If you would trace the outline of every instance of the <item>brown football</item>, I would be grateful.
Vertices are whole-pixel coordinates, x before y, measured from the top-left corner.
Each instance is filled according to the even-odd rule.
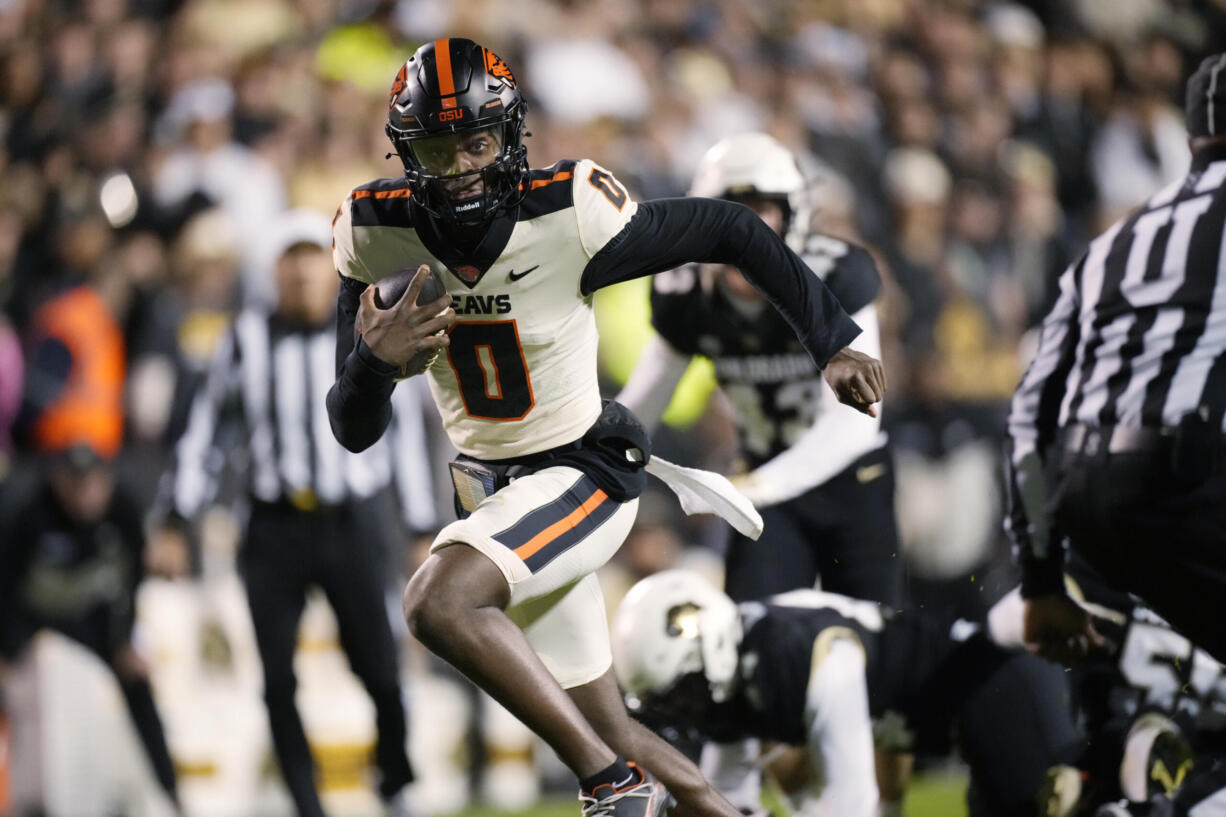
[[[386,309],[392,307],[402,298],[416,274],[418,267],[409,267],[381,279],[375,283],[374,303],[379,309]],[[417,305],[425,306],[448,293],[440,275],[432,269],[424,283],[416,301]],[[422,373],[431,366],[439,354],[438,350],[419,352],[405,364],[399,375],[401,379]]]
[[[386,309],[396,304],[407,290],[416,274],[417,267],[403,269],[375,283],[375,305],[382,309]],[[432,271],[424,283],[416,302],[419,306],[428,304],[446,294],[446,288],[437,272]]]

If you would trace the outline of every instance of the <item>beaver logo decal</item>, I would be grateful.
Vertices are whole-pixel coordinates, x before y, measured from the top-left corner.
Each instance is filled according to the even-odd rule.
[[[402,65],[394,80],[389,97],[389,107],[395,104],[397,99],[406,86],[407,78],[407,64]]]
[[[516,85],[516,81],[511,71],[504,61],[493,52],[485,48],[485,66],[488,73],[493,76],[499,79],[509,87],[514,88]]]

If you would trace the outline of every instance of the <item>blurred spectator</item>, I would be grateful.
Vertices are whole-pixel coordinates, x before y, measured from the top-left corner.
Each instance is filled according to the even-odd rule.
[[[110,461],[119,453],[123,432],[123,412],[124,352],[122,336],[107,306],[96,292],[81,285],[45,303],[34,315],[31,324],[21,422],[33,447],[41,451],[59,451],[83,441],[102,457]]]
[[[1150,89],[1126,89],[1118,94],[1107,119],[1095,139],[1090,159],[1100,197],[1099,223],[1110,223],[1159,189],[1183,177],[1189,167],[1190,155],[1181,111]]]
[[[650,96],[648,84],[636,66],[625,53],[606,40],[568,37],[536,44],[523,70],[531,76],[550,79],[535,84],[536,96],[548,114],[560,122],[585,122],[605,116],[638,120],[647,114]],[[602,93],[592,93],[592,88],[604,85]],[[611,77],[618,78],[615,82],[605,83]]]
[[[0,486],[4,483],[9,471],[11,459],[14,449],[13,429],[21,403],[24,368],[20,345],[17,335],[5,319],[0,314]]]
[[[155,195],[162,206],[173,207],[183,203],[193,193],[203,193],[226,214],[236,235],[240,259],[247,262],[258,245],[267,223],[286,206],[285,182],[268,162],[232,139],[234,91],[228,82],[221,79],[203,79],[193,82],[175,93],[160,122],[166,142],[172,146],[156,175]],[[249,302],[269,304],[273,299],[271,283],[252,262],[246,267],[253,271],[244,278],[244,296]]]
[[[936,272],[945,250],[947,210],[952,182],[948,169],[932,151],[910,147],[894,149],[886,158],[881,175],[894,226],[894,243],[886,249],[889,265],[907,301],[906,334],[910,343],[928,343],[942,298]]]
[[[0,515],[0,679],[6,662],[17,660],[35,632],[45,628],[58,631],[94,652],[114,672],[134,725],[160,786],[179,811],[176,777],[150,684],[148,664],[132,643],[136,591],[144,575],[142,510],[138,500],[116,482],[108,454],[89,442],[91,431],[83,428],[81,442],[67,436],[47,446],[41,479],[9,499]]]
[[[1069,239],[1069,226],[1056,197],[1056,169],[1048,155],[1032,144],[1014,141],[1005,147],[1002,160],[1006,186],[1005,236],[1008,246],[1008,271],[1020,289],[1026,308],[1024,327],[1033,326],[1046,311],[1054,294],[1054,282],[1068,260],[1076,252]]]

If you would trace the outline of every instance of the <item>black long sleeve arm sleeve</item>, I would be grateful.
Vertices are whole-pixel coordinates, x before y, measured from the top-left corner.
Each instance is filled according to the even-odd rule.
[[[747,207],[727,201],[694,197],[643,202],[626,227],[591,259],[581,277],[581,290],[585,295],[605,286],[671,269],[687,262],[709,262],[735,265],[783,316],[819,367],[824,368],[828,360],[861,332],[833,294],[775,232]]]
[[[365,450],[379,439],[390,422],[392,411],[390,397],[395,384],[395,367],[378,359],[360,339],[355,340],[354,326],[361,294],[367,285],[342,276],[337,309],[337,380],[328,393],[326,403],[330,423],[334,436],[347,449],[354,452]]]

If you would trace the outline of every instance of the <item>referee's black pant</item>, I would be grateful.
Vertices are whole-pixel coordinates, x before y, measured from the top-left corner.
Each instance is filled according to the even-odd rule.
[[[1053,501],[1055,523],[1069,538],[1070,544],[1113,588],[1137,595],[1179,631],[1220,660],[1226,663],[1226,469],[1221,450],[1215,466],[1198,479],[1177,472],[1169,445],[1146,451],[1118,453],[1070,451],[1062,454],[1060,485]]]
[[[320,586],[336,616],[340,641],[352,668],[372,698],[376,712],[377,740],[375,761],[381,773],[380,793],[388,798],[414,778],[406,754],[406,719],[400,692],[397,656],[385,605],[384,573],[388,516],[385,503],[367,500],[306,513],[287,503],[254,503],[241,556],[241,566],[264,672],[264,693],[276,753],[284,779],[301,817],[325,817],[315,785],[315,769],[295,701],[296,683],[293,662],[300,620],[309,586]]]

